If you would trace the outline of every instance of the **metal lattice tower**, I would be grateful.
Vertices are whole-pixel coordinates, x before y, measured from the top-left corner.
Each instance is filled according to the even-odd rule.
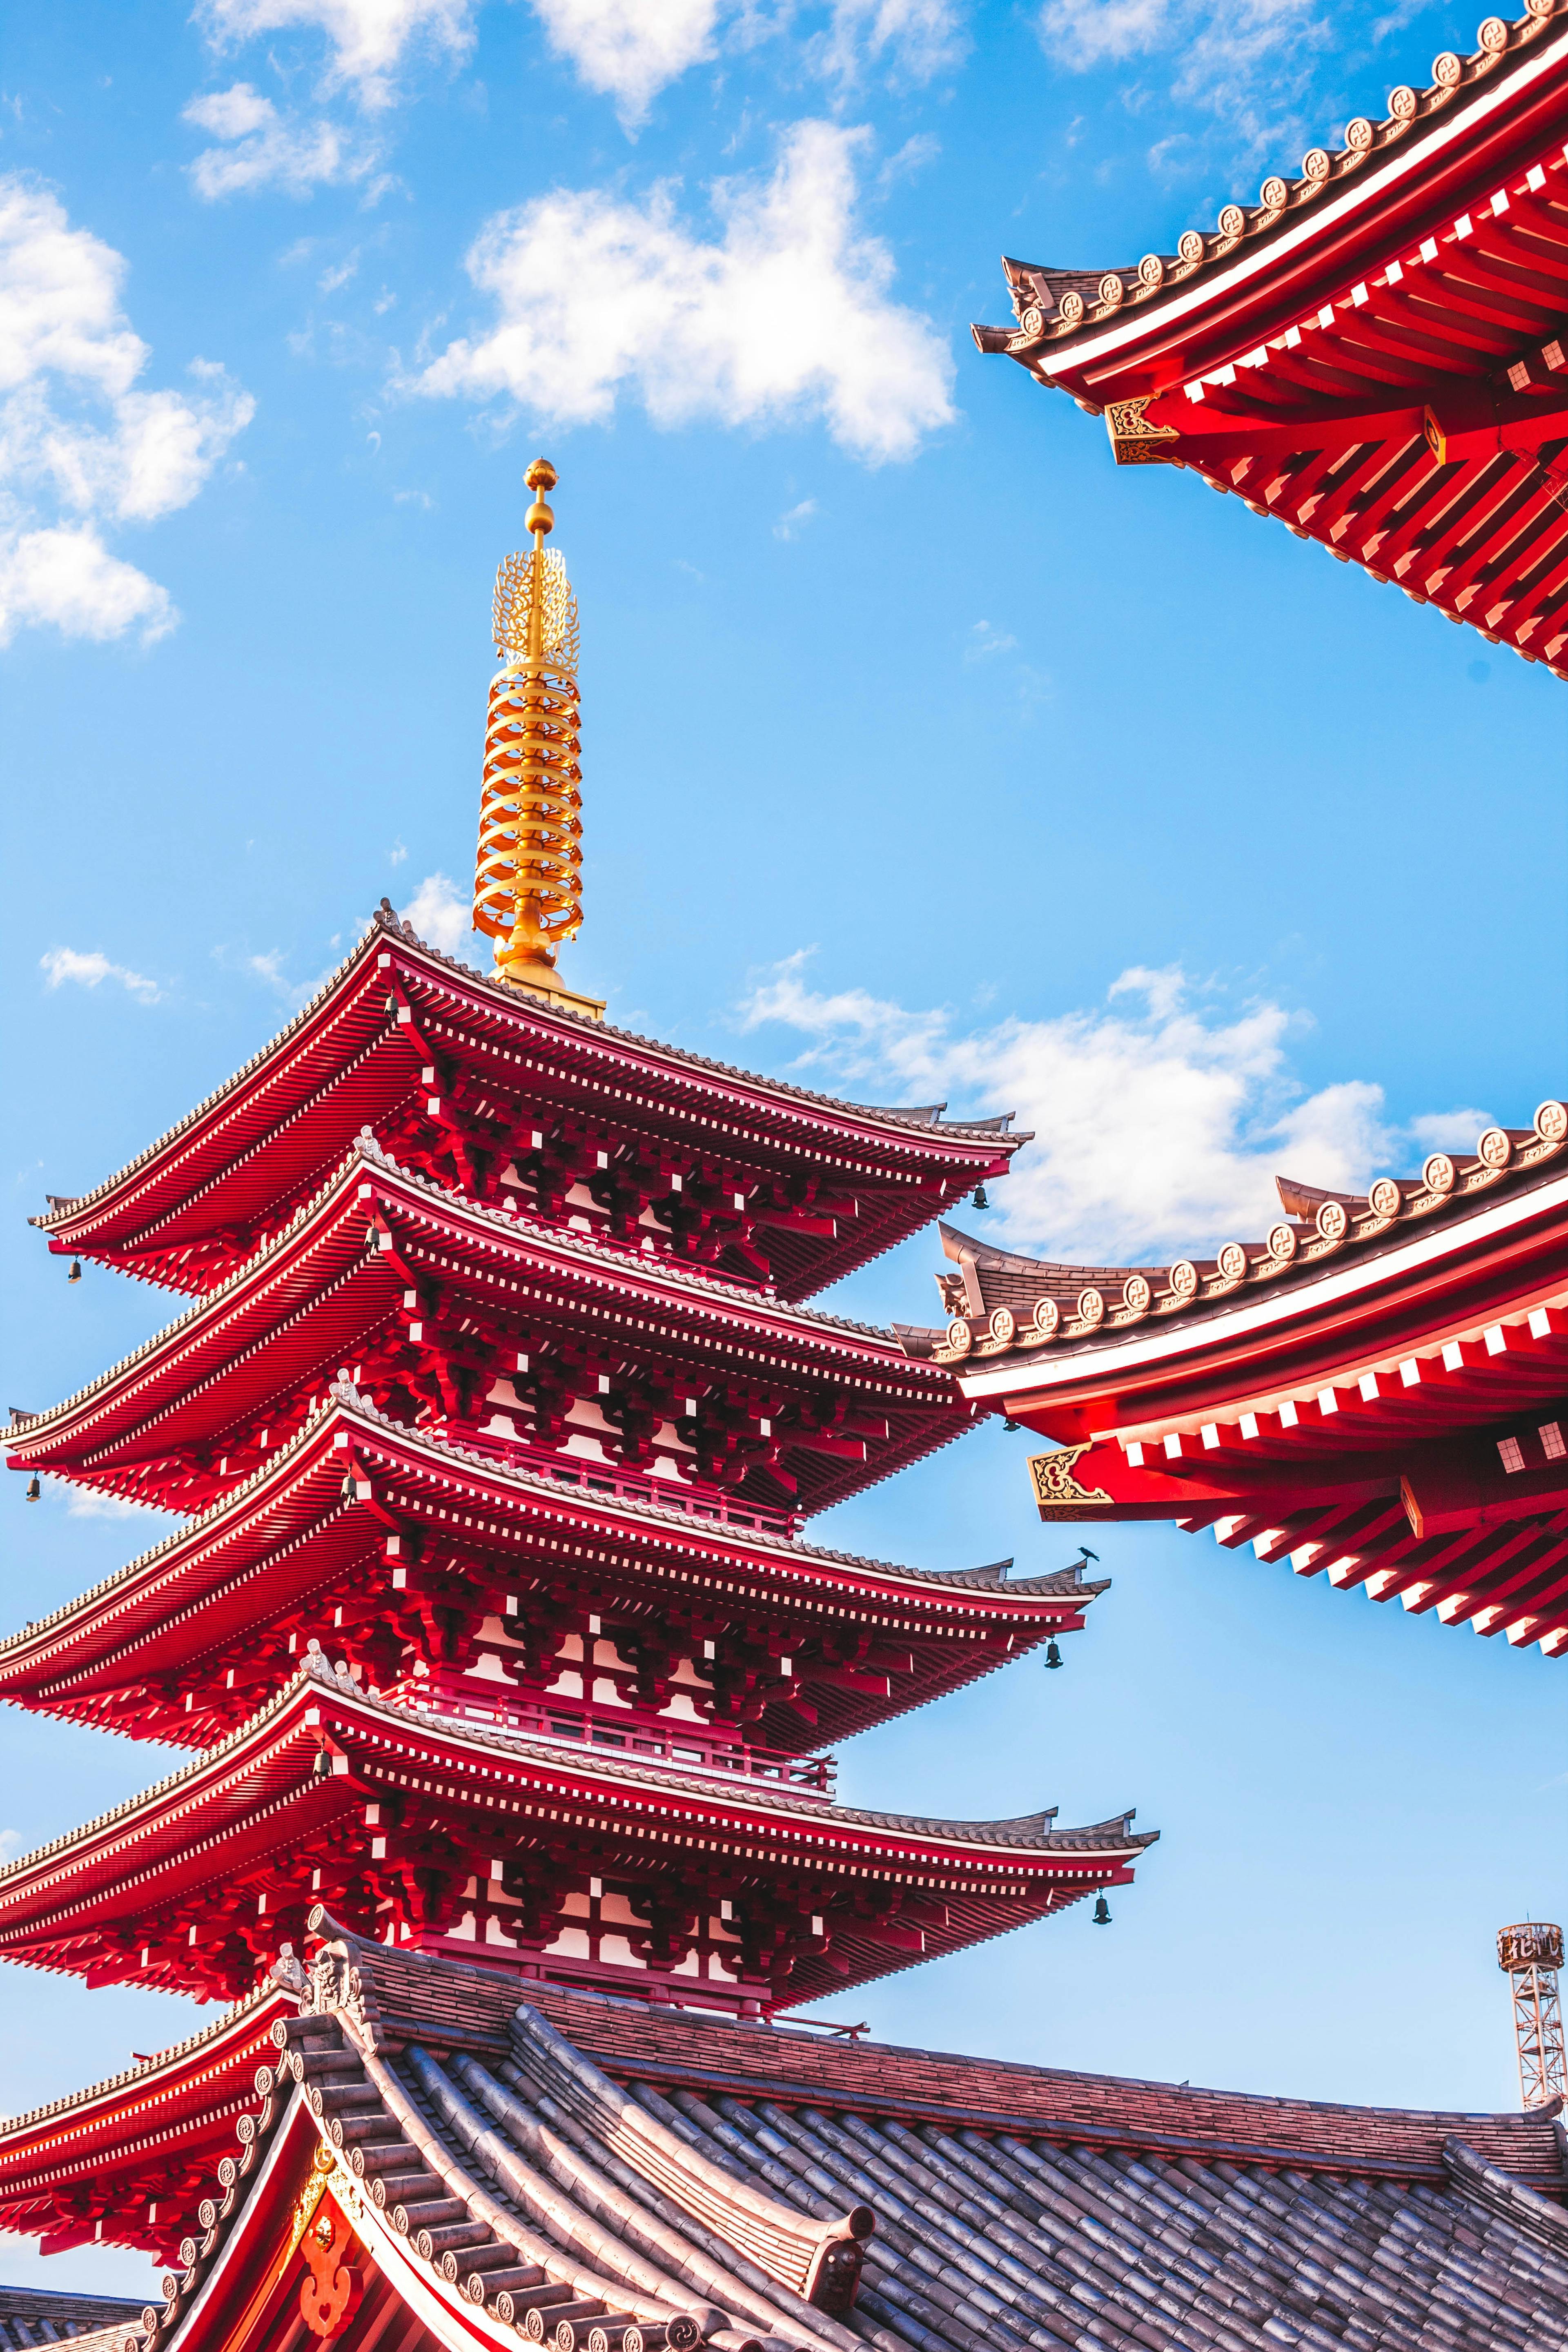
[[[1503,1927],[1498,1934],[1499,1964],[1510,1979],[1522,2103],[1527,2111],[1568,2095],[1568,2078],[1558,1979],[1563,1956],[1563,1937],[1561,1927],[1546,1923],[1524,1923]]]

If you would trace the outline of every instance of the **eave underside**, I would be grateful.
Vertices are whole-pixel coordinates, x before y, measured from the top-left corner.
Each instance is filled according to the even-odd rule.
[[[949,1822],[838,1807],[810,1792],[734,1782],[547,1739],[521,1738],[373,1700],[320,1660],[233,1740],[95,1822],[0,1872],[0,1956],[100,1981],[132,1981],[233,2000],[289,1941],[299,1947],[311,1904],[320,1898],[363,1932],[563,1981],[594,1981],[639,1999],[675,1998],[697,1984],[714,2006],[744,2011],[801,2001],[974,1943],[1131,1879],[1133,1862],[1152,1839],[1123,1816],[1083,1830],[1056,1830],[1050,1813],[988,1822]]]
[[[1176,463],[1411,596],[1563,676],[1568,634],[1568,188],[1562,130],[1567,45],[1542,8],[1439,88],[1380,130],[1373,125],[1337,159],[1318,150],[1301,184],[1268,181],[1260,214],[1227,207],[1219,239],[1183,238],[1183,255],[1102,278],[1009,263],[1020,331],[976,330],[978,339],[1104,416],[1118,464]],[[1402,143],[1415,141],[1421,157],[1402,175]]]
[[[439,1183],[496,1195],[505,1168],[520,1159],[550,1188],[592,1180],[628,1154],[734,1180],[752,1203],[745,1221],[785,1297],[805,1298],[894,1245],[976,1184],[1003,1174],[1017,1142],[1002,1120],[943,1127],[938,1108],[890,1114],[819,1097],[561,1014],[446,959],[384,916],[319,996],[284,1033],[166,1139],[87,1196],[56,1202],[42,1223],[58,1250],[100,1259],[174,1289],[200,1294],[223,1278],[311,1192],[363,1129],[419,1158]],[[724,1240],[712,1262],[745,1280],[758,1272],[725,1202],[737,1241]],[[816,1189],[857,1207],[815,1211]],[[580,1209],[596,1222],[602,1208],[585,1197]]]

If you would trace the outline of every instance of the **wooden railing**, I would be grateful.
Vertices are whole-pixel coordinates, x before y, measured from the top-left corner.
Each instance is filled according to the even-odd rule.
[[[448,1433],[457,1444],[489,1454],[502,1463],[584,1491],[626,1498],[684,1513],[695,1518],[790,1538],[796,1523],[789,1513],[740,1502],[710,1486],[695,1486],[672,1478],[656,1478],[614,1465],[585,1461],[582,1456],[563,1456],[529,1443],[511,1440],[489,1431],[453,1423]]]
[[[446,1717],[486,1723],[527,1736],[590,1746],[610,1753],[700,1771],[762,1780],[802,1792],[831,1797],[836,1785],[837,1759],[831,1755],[798,1756],[716,1736],[704,1726],[634,1720],[511,1695],[465,1677],[460,1685],[444,1680],[437,1689],[422,1676],[396,1687],[388,1696]]]

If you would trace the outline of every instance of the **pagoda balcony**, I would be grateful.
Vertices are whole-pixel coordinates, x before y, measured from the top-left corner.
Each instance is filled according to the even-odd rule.
[[[799,1795],[831,1800],[837,1786],[837,1759],[830,1754],[795,1755],[753,1744],[731,1731],[727,1737],[702,1725],[661,1721],[649,1716],[629,1720],[626,1711],[573,1707],[560,1699],[511,1693],[469,1675],[413,1676],[381,1695],[389,1701],[460,1722],[485,1724],[538,1739],[569,1742],[700,1774],[732,1774],[785,1788]]]
[[[721,1488],[679,1475],[654,1476],[607,1460],[595,1461],[582,1454],[564,1461],[559,1454],[486,1427],[476,1429],[459,1425],[445,1432],[450,1444],[545,1479],[557,1486],[679,1511],[697,1520],[791,1538],[800,1524],[797,1514],[742,1502]]]
[[[531,1668],[535,1697],[554,1679],[563,1641],[590,1637],[593,1621],[666,1654],[665,1675],[706,1710],[716,1703],[714,1681],[680,1675],[679,1664],[712,1643],[721,1682],[743,1701],[765,1669],[775,1679],[745,1730],[778,1753],[826,1748],[1073,1633],[1107,1584],[1069,1568],[1015,1580],[1009,1560],[954,1571],[913,1569],[809,1544],[727,1503],[712,1519],[677,1506],[662,1478],[634,1494],[628,1480],[559,1462],[540,1472],[393,1422],[339,1383],[321,1413],[237,1491],[73,1602],[0,1642],[0,1696],[26,1707],[182,1747],[205,1747],[234,1731],[293,1672],[312,1639],[353,1663],[369,1685],[389,1687],[425,1666],[494,1674],[480,1696],[518,1687],[518,1635],[538,1631]]]
[[[717,1488],[752,1509],[805,1516],[836,1504],[963,1434],[974,1417],[943,1367],[909,1360],[895,1334],[779,1300],[664,1257],[611,1249],[592,1238],[465,1201],[395,1165],[364,1136],[325,1185],[222,1286],[52,1411],[12,1418],[11,1466],[49,1472],[122,1498],[189,1512],[241,1482],[304,1423],[342,1372],[397,1419],[493,1444],[499,1436],[570,1459],[581,1454]]]
[[[1002,1820],[958,1821],[843,1807],[808,1787],[413,1708],[372,1694],[318,1654],[237,1733],[130,1801],[0,1870],[0,1958],[104,1982],[132,1982],[212,1998],[239,1998],[289,1942],[298,1948],[312,1903],[395,1948],[466,1958],[531,1981],[574,1983],[657,2001],[694,2000],[751,2015],[814,2000],[1040,1919],[1131,1879],[1154,1833],[1133,1832],[1130,1812],[1080,1829],[1058,1829],[1052,1809]]]

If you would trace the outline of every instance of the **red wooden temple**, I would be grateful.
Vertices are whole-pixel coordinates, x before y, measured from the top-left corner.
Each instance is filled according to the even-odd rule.
[[[1163,1518],[1372,1597],[1561,1655],[1568,1637],[1568,1108],[1550,1099],[1527,1129],[1488,1129],[1471,1155],[1432,1153],[1418,1179],[1379,1178],[1362,1197],[1279,1181],[1285,1216],[1262,1241],[1226,1243],[1214,1256],[1149,1267],[1074,1267],[1004,1253],[944,1224],[946,1329],[903,1332],[910,1355],[952,1368],[970,1401],[1050,1437],[1054,1448],[1030,1463],[1037,1504],[1047,1522]]]
[[[864,1814],[837,1806],[819,1733],[847,1737],[1080,1626],[1099,1587],[1068,1572],[1011,1581],[1005,1567],[926,1574],[822,1551],[801,1540],[804,1519],[952,1439],[974,1419],[945,1368],[910,1361],[895,1338],[799,1304],[828,1264],[852,1265],[1007,1163],[1016,1138],[914,1114],[830,1106],[623,1037],[547,997],[446,963],[384,912],[312,1007],[195,1118],[88,1200],[50,1207],[52,1246],[199,1291],[174,1323],[57,1409],[13,1417],[11,1466],[195,1516],[115,1578],[0,1646],[0,1690],[18,1703],[205,1752],[118,1812],[0,1872],[0,1954],[37,1965],[230,1999],[246,1992],[320,1899],[357,1930],[429,1951],[482,1951],[523,1979],[592,1982],[666,2000],[691,1992],[747,2015],[862,1980],[1125,1884],[1143,1843],[1124,1818],[1069,1832],[1045,1812],[982,1824]]]
[[[859,2045],[860,2028],[791,2029],[787,2011],[1126,1885],[1150,1838],[1125,1817],[1065,1830],[1048,1811],[961,1822],[841,1806],[824,1742],[847,1738],[1079,1630],[1104,1586],[1068,1570],[914,1570],[813,1545],[805,1522],[974,1425],[967,1361],[811,1307],[815,1293],[1002,1176],[1021,1139],[992,1122],[827,1100],[615,1031],[555,968],[581,913],[576,614],[537,498],[533,551],[502,567],[477,899],[503,976],[486,979],[415,940],[389,909],[281,1037],[127,1170],[39,1219],[54,1251],[186,1294],[168,1328],[56,1408],[13,1416],[12,1467],[185,1514],[178,1529],[86,1594],[0,1643],[0,1695],[19,1706],[191,1751],[143,1793],[0,1869],[0,1958],[230,2003],[215,2023],[119,2076],[0,2126],[0,2225],[53,2249],[140,2247],[168,2266],[146,2308],[42,2297],[37,2326],[92,2352],[461,2352],[547,2343],[557,2352],[1077,2352],[1086,2347],[1356,2343],[1414,2352],[1458,2297],[1489,2347],[1568,2342],[1568,2176],[1554,2117],[1385,2114],[1109,2080]]]
[[[1427,86],[1395,88],[1382,115],[1351,120],[1339,144],[1311,148],[1296,176],[1270,173],[1256,204],[1227,204],[1214,228],[1190,227],[1172,252],[1152,251],[1131,266],[1089,270],[1005,261],[1017,325],[973,329],[981,351],[1009,354],[1040,383],[1063,389],[1105,424],[1117,464],[1175,464],[1410,596],[1568,677],[1568,16],[1557,0],[1531,0],[1520,19],[1487,18],[1473,56],[1438,55]]]

